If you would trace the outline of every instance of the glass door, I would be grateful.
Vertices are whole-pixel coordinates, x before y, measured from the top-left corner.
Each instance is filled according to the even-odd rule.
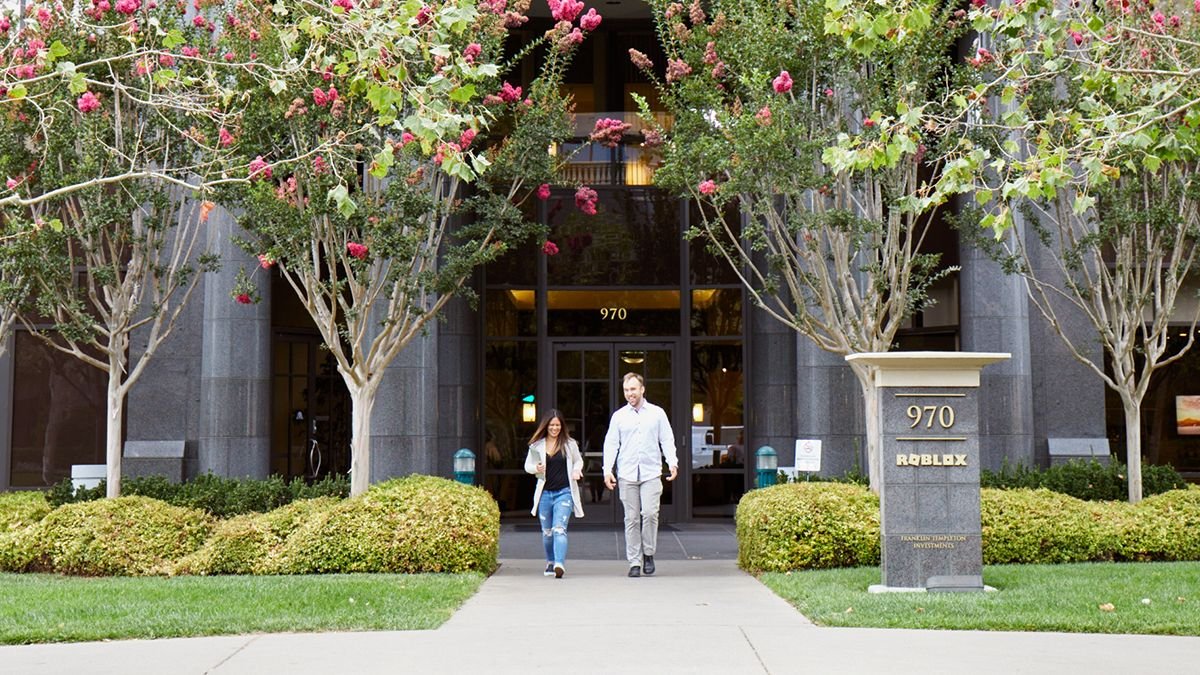
[[[668,343],[562,343],[554,344],[553,406],[562,411],[571,434],[579,443],[585,462],[584,480],[580,487],[587,523],[618,523],[623,521],[623,511],[616,493],[604,487],[602,463],[603,445],[612,413],[625,403],[622,390],[622,379],[626,373],[633,372],[642,375],[646,383],[645,399],[665,409],[675,428],[679,428],[674,414],[673,379],[674,346]],[[679,518],[675,512],[676,496],[674,489],[677,482],[665,482],[660,518],[667,522]],[[683,451],[676,445],[681,460],[680,469],[684,470]]]

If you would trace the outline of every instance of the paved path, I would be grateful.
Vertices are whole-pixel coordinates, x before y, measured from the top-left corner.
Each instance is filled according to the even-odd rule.
[[[336,673],[767,673],[1008,674],[1013,673],[1168,674],[1200,672],[1200,638],[1141,636],[817,628],[729,560],[663,560],[655,578],[626,579],[622,560],[569,562],[566,578],[558,580],[541,576],[542,561],[506,559],[497,573],[440,629],[429,631],[261,635],[0,647],[0,674],[202,674],[229,675],[275,673],[325,675]]]

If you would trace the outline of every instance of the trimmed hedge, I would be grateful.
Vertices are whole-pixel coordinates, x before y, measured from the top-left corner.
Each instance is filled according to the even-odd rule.
[[[1177,490],[1150,497],[1137,504],[1127,508],[1117,521],[1120,537],[1119,555],[1123,559],[1135,561],[1169,561],[1200,560],[1200,486],[1192,485],[1188,490]]]
[[[107,575],[124,575],[135,576],[166,573],[174,561],[195,550],[203,543],[212,526],[212,518],[202,511],[173,506],[152,498],[131,496],[65,505],[53,511],[36,525],[21,534],[33,551],[28,570],[92,576]]]
[[[280,548],[292,533],[315,514],[332,508],[341,501],[332,497],[321,497],[314,499],[300,500],[265,514],[243,514],[217,523],[212,534],[201,548],[180,560],[173,570],[175,574],[207,575],[214,574],[275,574],[279,572],[277,562]]]
[[[984,564],[1029,563],[1067,563],[1113,559],[1119,540],[1119,532],[1113,517],[1115,504],[1085,501],[1046,489],[1029,490],[1025,489],[1003,490],[984,488],[981,492],[981,520]]]
[[[34,554],[31,538],[24,535],[27,530],[41,521],[51,510],[42,492],[21,491],[19,492],[0,493],[0,571],[20,571],[29,566]]]
[[[839,483],[790,483],[752,491],[742,498],[736,512],[736,529],[739,546],[739,566],[753,573],[764,571],[784,571],[801,568],[827,568],[880,564],[879,500],[869,489],[858,485]]]
[[[1081,500],[1046,489],[981,489],[981,512],[983,563],[1059,563],[1093,561],[1200,561],[1200,486],[1192,486],[1185,490],[1173,490],[1131,505],[1123,501],[1099,502]],[[736,517],[740,567],[750,572],[773,571],[879,564],[879,528],[878,500],[868,489],[844,484],[815,482],[780,485],[747,493],[739,505]]]
[[[227,478],[208,473],[182,483],[174,483],[161,476],[147,476],[122,480],[122,496],[143,496],[150,497],[178,506],[202,509],[215,516],[225,518],[247,513],[264,513],[295,501],[325,496],[344,498],[349,495],[349,479],[345,476],[328,476],[309,485],[303,478],[295,478],[288,482],[276,474],[265,479]],[[52,506],[104,498],[106,491],[105,480],[94,488],[74,488],[69,478],[65,479],[49,490],[48,499]]]
[[[480,571],[489,573],[496,568],[499,546],[499,509],[493,498],[483,489],[432,476],[414,475],[377,484],[359,497],[348,499],[327,510],[314,512],[278,549],[278,558],[270,566],[280,574],[388,572],[396,573]]]
[[[1126,466],[1113,457],[1107,465],[1103,465],[1093,459],[1085,460],[1072,460],[1060,465],[1043,469],[1033,469],[1019,464],[1014,467],[1005,462],[1000,470],[995,472],[985,469],[981,470],[981,486],[987,488],[1015,489],[1020,488],[1036,489],[1044,488],[1072,496],[1079,499],[1095,501],[1124,500],[1128,499],[1128,484]],[[1164,465],[1142,464],[1143,495],[1147,497],[1173,490],[1186,489],[1188,485],[1182,476],[1174,467]]]

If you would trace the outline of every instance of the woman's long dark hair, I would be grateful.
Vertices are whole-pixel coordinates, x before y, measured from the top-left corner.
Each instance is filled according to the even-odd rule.
[[[538,426],[529,441],[529,446],[540,440],[547,438],[548,434],[547,430],[550,422],[555,419],[559,420],[561,427],[558,443],[558,447],[565,447],[565,445],[571,438],[568,430],[567,423],[561,412],[556,409],[551,409]]]

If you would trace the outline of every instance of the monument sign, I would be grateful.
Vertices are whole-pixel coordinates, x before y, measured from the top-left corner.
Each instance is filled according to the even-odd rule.
[[[918,589],[937,590],[983,590],[979,479],[980,473],[978,391],[981,367],[1011,357],[1002,353],[916,352],[857,353],[846,360],[874,367],[879,396],[881,483],[880,487],[882,572],[882,584],[871,588],[875,591]]]

